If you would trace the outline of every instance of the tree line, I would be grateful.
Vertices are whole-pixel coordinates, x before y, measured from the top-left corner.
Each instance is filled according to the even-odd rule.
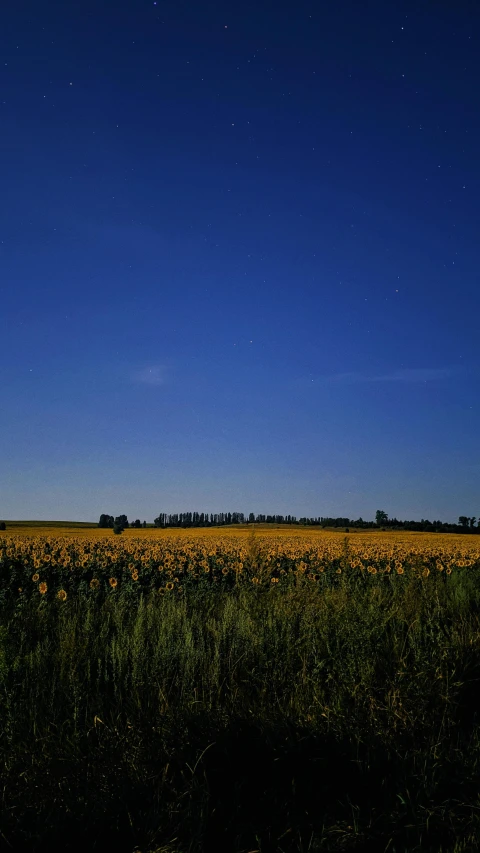
[[[143,523],[138,518],[133,522],[129,523],[127,515],[123,514],[116,517],[106,514],[101,514],[98,525],[101,528],[109,528],[113,529],[114,533],[121,533],[125,529],[129,527],[136,528],[146,528],[147,524],[144,519]]]
[[[177,527],[187,528],[196,527],[216,527],[239,524],[260,524],[264,523],[319,527],[326,528],[382,529],[435,532],[476,533],[480,534],[480,519],[476,525],[477,517],[460,516],[457,523],[449,523],[436,520],[422,519],[418,521],[400,520],[396,518],[389,518],[385,511],[377,510],[374,521],[369,521],[362,518],[352,519],[345,517],[297,517],[293,515],[242,513],[238,512],[205,513],[193,512],[171,513],[161,512],[154,520],[154,527],[163,529]],[[148,524],[137,519],[130,523],[126,515],[113,516],[106,514],[101,514],[98,526],[102,528],[111,528],[116,533],[120,533],[127,528],[145,528]]]

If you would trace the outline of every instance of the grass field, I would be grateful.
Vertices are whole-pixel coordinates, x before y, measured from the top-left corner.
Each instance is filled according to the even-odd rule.
[[[349,534],[299,529],[126,530],[122,535],[84,526],[35,526],[34,522],[0,532],[0,740],[3,772],[0,845],[13,850],[88,849],[149,852],[224,851],[437,851],[461,853],[480,848],[480,687],[480,545],[478,537],[369,531]]]
[[[96,523],[92,522],[53,521],[23,520],[11,520],[6,522],[9,531],[16,530],[24,530],[27,528],[33,530],[42,529],[51,531],[60,529],[65,530],[75,531],[79,529],[91,529],[99,527]]]

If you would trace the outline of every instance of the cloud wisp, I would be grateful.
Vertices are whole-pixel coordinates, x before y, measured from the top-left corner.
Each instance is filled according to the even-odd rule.
[[[133,381],[137,383],[153,386],[160,386],[165,384],[166,378],[166,369],[164,365],[151,365],[133,373],[132,376]]]
[[[380,383],[419,383],[450,378],[456,372],[451,368],[409,368],[405,369],[398,369],[387,373],[370,375],[357,372],[347,372],[333,375],[328,377],[324,377],[323,381],[334,384]]]

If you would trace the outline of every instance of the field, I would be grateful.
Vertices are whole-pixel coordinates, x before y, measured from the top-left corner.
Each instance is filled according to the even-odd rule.
[[[463,853],[480,849],[480,541],[476,536],[379,532],[338,533],[286,527],[276,529],[126,530],[122,535],[86,526],[51,527],[10,523],[0,537],[0,731],[2,769],[0,843],[6,850],[97,849],[147,853],[311,851],[415,851]]]

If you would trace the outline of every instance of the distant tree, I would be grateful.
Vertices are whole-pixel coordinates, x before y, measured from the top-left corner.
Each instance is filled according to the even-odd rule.
[[[470,517],[469,520],[470,528],[473,528],[475,525],[476,517]]]
[[[467,527],[468,526],[469,518],[465,516],[460,516],[459,519],[459,525],[463,527]]]
[[[380,526],[388,521],[388,514],[381,510],[377,510],[376,513],[375,519],[378,526]]]
[[[129,526],[129,523],[126,515],[120,515],[114,519],[113,529],[114,533],[118,534],[122,533],[125,528]]]
[[[141,528],[141,523],[140,519],[136,519],[133,523],[132,526],[135,528]]]
[[[101,514],[98,526],[101,528],[112,528],[114,524],[114,520],[113,516],[106,514]]]
[[[1,523],[0,521],[0,530],[4,531],[5,529],[6,531],[6,524],[3,520]]]
[[[146,528],[147,524],[145,519],[143,522],[143,528]]]

